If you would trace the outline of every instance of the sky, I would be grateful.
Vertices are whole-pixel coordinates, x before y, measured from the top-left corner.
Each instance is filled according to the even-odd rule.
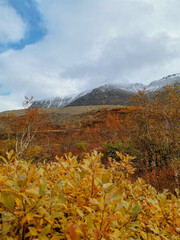
[[[70,96],[106,84],[118,84],[137,83],[149,84],[151,81],[156,80],[168,75],[180,72],[180,0],[174,0],[56,0],[0,0],[0,111],[2,111],[22,108],[24,96],[34,96],[34,99],[39,99]]]

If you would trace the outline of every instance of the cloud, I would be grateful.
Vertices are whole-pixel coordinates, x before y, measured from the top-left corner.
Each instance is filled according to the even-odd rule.
[[[81,63],[73,66],[66,70],[63,74],[64,77],[82,79],[91,79],[90,84],[94,83],[98,85],[110,82],[122,83],[128,79],[132,82],[133,80],[133,73],[137,73],[142,71],[147,68],[148,69],[153,69],[157,67],[161,67],[180,57],[180,48],[179,44],[180,38],[174,39],[167,35],[169,34],[163,33],[157,34],[151,37],[148,36],[143,33],[136,33],[126,36],[119,36],[109,41],[104,47],[99,58],[95,61],[92,61],[85,64]],[[141,81],[144,79],[137,79],[136,77],[135,81]],[[144,78],[145,82],[147,80]]]
[[[5,9],[12,13],[5,16],[9,24],[4,23],[2,29],[0,26],[0,36],[3,36],[3,44],[7,44],[11,41],[15,42],[24,39],[24,43],[21,49],[17,49],[9,47],[0,53],[0,83],[4,91],[10,92],[10,96],[1,96],[1,101],[4,105],[0,109],[9,109],[21,107],[24,96],[35,96],[36,99],[43,98],[76,94],[80,92],[100,85],[105,83],[118,82],[141,82],[148,83],[153,80],[158,79],[169,74],[179,72],[180,60],[180,29],[177,23],[180,22],[180,16],[179,11],[180,5],[180,1],[174,0],[172,4],[168,1],[144,0],[129,0],[125,1],[113,0],[75,0],[32,0],[30,4],[26,6],[27,0],[20,8],[16,4],[12,5],[6,4],[4,0],[0,5],[0,10]],[[39,31],[41,37],[34,37],[32,42],[27,37],[28,33],[32,37],[33,33],[29,27],[36,26],[40,26],[35,28],[35,36]],[[30,15],[35,20],[30,22]],[[29,13],[36,12],[34,16]],[[45,33],[40,30],[46,29]],[[28,15],[23,13],[29,11]]]
[[[26,25],[23,21],[21,17],[17,14],[14,8],[12,8],[8,3],[7,5],[7,1],[1,1],[0,4],[0,44],[4,44],[5,45],[9,43],[21,41],[20,40],[25,36],[26,32]]]
[[[0,96],[0,100],[1,104],[0,109],[1,111],[5,111],[15,109],[22,109],[22,104],[24,100],[23,98],[18,98],[17,95],[11,95],[11,97],[7,96]]]

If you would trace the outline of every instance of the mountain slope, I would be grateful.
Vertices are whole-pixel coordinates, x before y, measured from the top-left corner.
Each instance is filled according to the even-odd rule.
[[[132,96],[137,93],[138,93],[139,90],[145,90],[149,91],[154,94],[158,91],[162,91],[164,86],[168,85],[172,86],[176,81],[179,85],[180,83],[180,73],[177,74],[169,75],[159,80],[156,80],[152,82],[148,85],[144,85],[139,83],[128,84],[110,85],[112,84],[101,86],[90,91],[83,92],[75,96],[62,98],[58,97],[51,99],[46,99],[38,101],[32,104],[31,108],[37,107],[42,108],[60,108],[68,106],[75,106],[98,105],[128,105],[128,98]]]
[[[72,100],[73,102],[73,98],[71,97],[67,98],[69,97],[63,98],[57,97],[53,99],[45,99],[37,101],[34,102],[31,106],[31,108],[39,107],[40,108],[59,108],[67,106]]]
[[[72,102],[67,106],[69,106],[96,105],[128,105],[128,98],[134,94],[133,92],[127,91],[118,87],[111,85],[105,85],[98,88],[93,89],[91,92],[79,98]]]
[[[44,99],[36,101],[34,101],[34,102],[31,106],[31,108],[39,107],[40,108],[60,108],[64,107],[68,105],[72,102],[84,95],[88,93],[88,91],[84,92],[83,92],[77,95],[71,97],[67,97],[61,98],[62,97],[57,97],[50,99]]]
[[[171,86],[175,84],[177,81],[177,84],[180,84],[180,73],[178,73],[176,74],[168,75],[168,76],[161,78],[163,79],[157,80],[156,80],[150,83],[146,88],[147,91],[153,92],[162,91],[164,86],[166,85],[170,85]]]

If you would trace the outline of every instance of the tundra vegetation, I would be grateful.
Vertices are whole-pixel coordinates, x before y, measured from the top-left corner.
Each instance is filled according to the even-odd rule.
[[[166,86],[162,92],[158,92],[155,96],[151,96],[148,92],[142,91],[130,99],[131,106],[127,107],[109,108],[100,107],[95,111],[74,115],[73,121],[69,120],[57,125],[52,116],[38,109],[26,108],[24,116],[9,115],[1,117],[0,152],[1,157],[0,166],[0,236],[1,240],[22,239],[38,239],[43,240],[50,239],[54,240],[63,239],[99,239],[180,239],[180,234],[180,137],[180,90],[178,84],[171,88]],[[28,106],[29,99],[25,98]]]
[[[148,239],[179,239],[180,235],[180,198],[178,189],[174,195],[165,190],[160,194],[150,185],[146,184],[143,180],[139,178],[134,182],[131,181],[131,176],[134,172],[131,161],[131,157],[117,152],[117,156],[120,158],[120,162],[108,158],[106,167],[101,161],[102,154],[95,152],[85,155],[80,161],[74,156],[71,153],[60,158],[56,157],[56,161],[33,164],[23,160],[17,160],[15,155],[11,151],[8,155],[8,160],[3,158],[5,164],[1,164],[0,173],[0,185],[1,189],[0,198],[1,230],[0,235],[2,240],[7,239],[34,239],[47,240],[70,239],[74,240],[79,239]]]

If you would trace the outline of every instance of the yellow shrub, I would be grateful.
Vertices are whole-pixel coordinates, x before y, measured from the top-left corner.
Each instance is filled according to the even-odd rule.
[[[148,185],[140,178],[132,184],[128,177],[134,170],[131,164],[131,158],[127,156],[117,153],[121,159],[120,163],[108,158],[107,168],[101,162],[101,154],[94,152],[85,156],[82,162],[78,162],[76,158],[71,153],[59,158],[57,156],[57,162],[33,164],[29,162],[13,159],[12,152],[9,156],[9,160],[4,159],[5,163],[0,165],[0,213],[1,217],[0,228],[0,239],[4,240],[25,239],[56,240],[65,239],[69,240],[88,239],[110,240],[119,239],[127,240],[140,239],[152,239],[156,240],[167,239],[171,239],[178,240],[180,236],[180,198],[177,191],[177,197],[165,191],[161,194],[158,194],[155,189]]]

